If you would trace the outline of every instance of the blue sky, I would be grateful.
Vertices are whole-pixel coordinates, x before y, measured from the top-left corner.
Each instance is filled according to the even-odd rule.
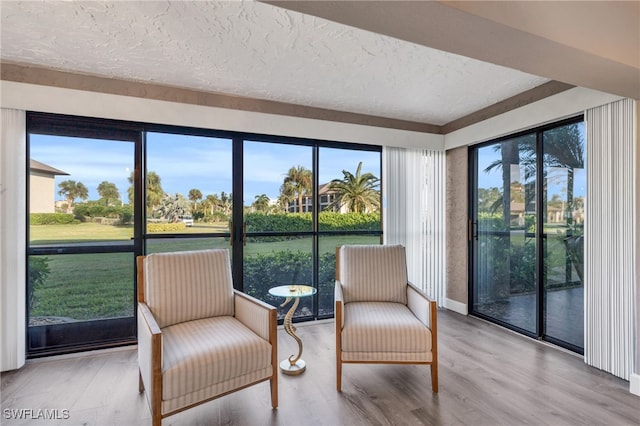
[[[205,195],[232,192],[231,173],[231,140],[214,138],[154,133],[148,133],[147,138],[147,168],[160,176],[164,191],[171,194],[180,193],[186,196],[191,188],[197,188]],[[115,183],[123,201],[127,201],[128,178],[134,166],[134,143],[90,139],[37,135],[31,135],[30,156],[34,159],[69,173],[69,176],[56,176],[56,186],[64,180],[71,179],[82,182],[89,190],[89,200],[99,199],[96,188],[104,180]],[[277,198],[284,176],[290,167],[299,165],[312,169],[312,148],[305,146],[246,141],[244,151],[244,205],[250,205],[258,194],[266,194],[273,199]],[[380,153],[339,149],[321,148],[319,152],[319,180],[321,184],[343,176],[342,169],[355,173],[359,161],[363,162],[363,173],[370,172],[380,177]],[[56,200],[64,198],[56,193]]]

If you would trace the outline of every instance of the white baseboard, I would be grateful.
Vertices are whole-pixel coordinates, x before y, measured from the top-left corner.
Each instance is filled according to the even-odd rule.
[[[467,304],[456,301],[451,299],[445,298],[445,300],[444,307],[448,309],[463,315],[468,315],[468,308]]]
[[[630,377],[630,393],[640,396],[640,374],[632,373]]]

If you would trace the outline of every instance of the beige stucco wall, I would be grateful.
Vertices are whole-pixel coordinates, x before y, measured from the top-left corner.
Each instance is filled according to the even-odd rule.
[[[446,298],[466,305],[468,301],[468,239],[467,234],[468,212],[468,148],[464,146],[446,151],[446,186],[447,190],[446,203],[446,214],[447,220],[446,225],[447,255],[447,285]]]
[[[29,208],[30,213],[55,213],[55,180],[53,176],[49,174],[45,174],[31,171],[29,184],[30,185]]]

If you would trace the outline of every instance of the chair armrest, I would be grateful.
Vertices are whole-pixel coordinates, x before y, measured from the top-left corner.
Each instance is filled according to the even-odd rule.
[[[255,333],[267,341],[272,342],[273,335],[277,327],[277,309],[274,307],[264,302],[237,290],[234,290],[235,317],[241,322]]]
[[[411,282],[407,282],[407,299],[408,301],[407,306],[416,317],[424,324],[433,331],[433,327],[435,326],[435,321],[434,319],[437,307],[436,302],[432,300]]]
[[[157,398],[161,396],[162,353],[162,332],[147,304],[143,302],[139,302],[137,323],[138,327],[138,358],[140,373],[143,382],[147,391],[147,398]]]
[[[340,329],[344,328],[344,318],[343,311],[344,301],[342,287],[340,280],[336,280],[335,283],[334,295],[335,305],[334,313],[336,324],[340,321]]]

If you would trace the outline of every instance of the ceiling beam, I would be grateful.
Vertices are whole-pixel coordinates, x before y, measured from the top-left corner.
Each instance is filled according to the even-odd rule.
[[[561,7],[551,2],[469,2],[403,1],[268,1],[263,2],[276,6],[456,54],[506,67],[569,84],[593,89],[634,99],[640,99],[640,52],[640,29],[640,2],[567,2]],[[590,30],[603,37],[583,40],[575,35],[585,33],[585,25],[599,23]],[[555,26],[548,24],[552,19],[556,22]],[[593,43],[594,39],[601,40],[601,44]],[[558,30],[559,24],[567,27]]]

